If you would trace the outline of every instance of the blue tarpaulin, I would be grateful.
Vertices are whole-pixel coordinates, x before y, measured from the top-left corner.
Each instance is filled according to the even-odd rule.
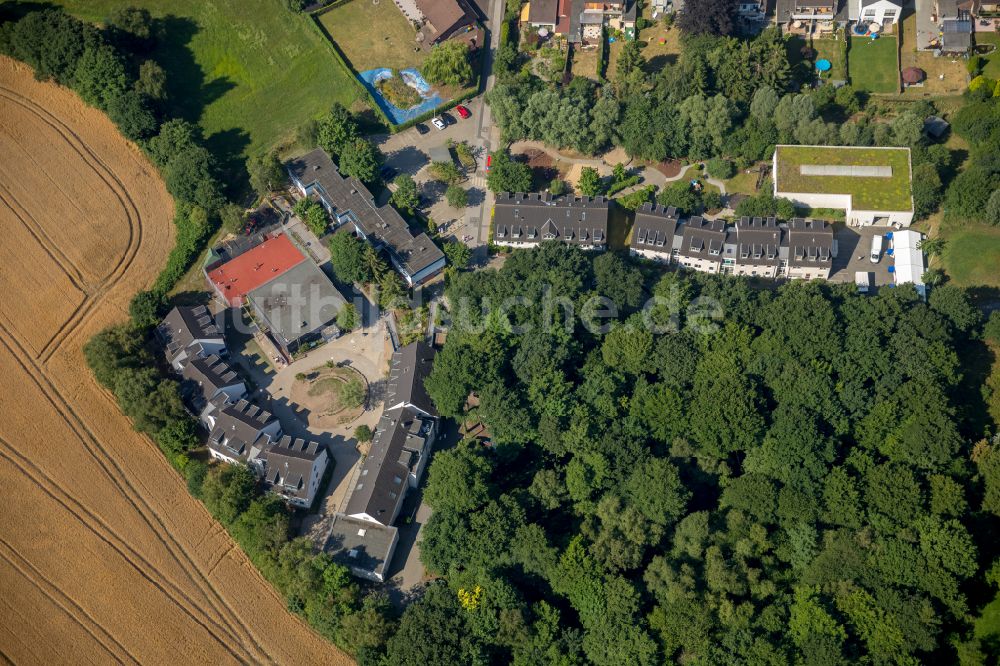
[[[895,267],[893,266],[889,266],[888,269],[888,271],[890,274],[895,273]]]
[[[402,69],[399,74],[407,84],[416,90],[421,98],[421,102],[417,105],[408,109],[399,109],[381,95],[375,84],[378,80],[392,77],[393,71],[387,68],[380,68],[359,73],[360,80],[372,95],[378,105],[394,124],[401,124],[436,108],[444,102],[440,95],[425,81],[417,69]]]

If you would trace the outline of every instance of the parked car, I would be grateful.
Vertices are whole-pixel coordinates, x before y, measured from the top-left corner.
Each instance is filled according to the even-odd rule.
[[[870,257],[871,263],[878,263],[880,259],[883,238],[880,234],[873,237]]]
[[[444,130],[447,126],[444,120],[440,117],[434,117],[431,121],[434,127],[440,130]]]
[[[417,123],[414,127],[415,127],[419,134],[423,135],[429,133],[429,128],[425,124],[421,123]]]
[[[861,271],[855,273],[855,283],[859,293],[866,294],[870,291],[871,283],[870,273]]]
[[[454,117],[450,113],[445,112],[440,114],[439,116],[446,125],[453,125],[457,123]]]
[[[459,116],[464,119],[471,117],[471,113],[468,108],[462,105],[457,105],[455,109]]]

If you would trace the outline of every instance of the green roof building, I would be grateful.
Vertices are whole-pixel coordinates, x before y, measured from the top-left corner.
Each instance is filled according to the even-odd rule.
[[[895,148],[808,146],[778,145],[773,156],[773,184],[775,196],[790,199],[797,206],[845,210],[847,224],[854,226],[884,226],[909,227],[913,218],[913,203],[911,191],[911,165],[909,148]]]

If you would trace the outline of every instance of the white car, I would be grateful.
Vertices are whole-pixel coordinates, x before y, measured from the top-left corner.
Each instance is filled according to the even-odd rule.
[[[446,129],[446,124],[440,117],[436,117],[431,120],[432,125],[439,130],[443,130]]]

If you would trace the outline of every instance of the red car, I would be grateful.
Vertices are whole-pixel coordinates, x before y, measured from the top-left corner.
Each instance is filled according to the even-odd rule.
[[[455,106],[455,108],[460,117],[464,119],[471,117],[471,113],[468,108],[462,105]]]

